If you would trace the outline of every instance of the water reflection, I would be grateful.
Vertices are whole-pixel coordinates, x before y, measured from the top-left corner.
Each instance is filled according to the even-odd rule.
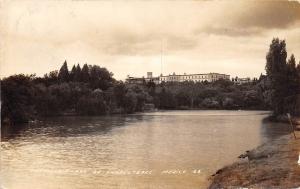
[[[1,181],[6,188],[58,188],[108,188],[200,188],[206,186],[207,177],[217,169],[236,160],[237,156],[246,150],[253,148],[266,140],[276,137],[281,132],[273,132],[272,125],[263,121],[268,112],[252,111],[168,111],[122,116],[82,117],[58,117],[46,119],[35,124],[28,124],[27,128],[5,142],[1,142]],[[128,171],[152,171],[151,175],[127,175],[101,174],[115,172],[119,170]],[[167,170],[186,170],[186,174],[161,174]],[[201,170],[199,175],[192,170]]]
[[[16,125],[8,124],[4,124],[2,125],[1,126],[1,141],[6,141],[20,135],[25,131],[27,130],[29,124],[20,124]]]
[[[264,142],[275,139],[283,135],[289,134],[291,132],[290,129],[290,125],[286,123],[279,123],[271,122],[266,118],[262,119],[262,120],[261,133],[262,137],[264,140]]]
[[[110,131],[113,127],[117,127],[124,126],[126,121],[126,123],[142,121],[143,117],[142,115],[137,115],[133,116],[109,116],[87,117],[75,117],[70,116],[62,117],[58,117],[43,119],[36,122],[14,126],[15,130],[12,130],[7,127],[3,127],[2,132],[2,140],[6,140],[18,137],[34,137],[38,136],[57,137],[73,137],[87,135],[94,135],[105,134]]]

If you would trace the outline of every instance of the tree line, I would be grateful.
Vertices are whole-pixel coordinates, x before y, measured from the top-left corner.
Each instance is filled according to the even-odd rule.
[[[295,114],[300,114],[297,110],[299,107],[296,102],[299,97],[300,68],[299,63],[296,67],[296,61],[293,54],[286,62],[287,54],[285,48],[285,42],[278,39],[274,39],[271,44],[267,56],[266,71],[266,75],[262,75],[257,79],[252,82],[240,85],[236,85],[232,80],[219,80],[211,83],[205,82],[201,83],[187,82],[170,82],[158,84],[151,82],[137,85],[122,82],[113,78],[113,74],[103,67],[85,64],[81,68],[79,64],[75,65],[69,70],[66,60],[58,71],[53,71],[41,77],[21,74],[11,76],[1,79],[1,121],[14,123],[23,122],[45,116],[70,115],[102,115],[120,113],[132,113],[146,110],[150,108],[165,109],[260,109],[265,110],[272,109],[275,114],[282,114],[288,112]]]
[[[149,104],[158,109],[188,109],[192,108],[201,109],[262,109],[266,108],[263,104],[261,93],[257,83],[253,83],[242,85],[236,85],[232,82],[228,80],[220,80],[213,83],[206,82],[202,83],[187,82],[181,83],[164,83],[156,85],[155,83],[151,82],[139,85],[135,84],[130,84],[115,80],[112,73],[106,69],[96,65],[89,65],[85,64],[82,68],[78,65],[74,65],[70,71],[65,61],[59,71],[53,71],[41,77],[37,77],[34,75],[14,75],[1,80],[2,89],[1,94],[2,103],[1,106],[1,115],[2,121],[9,120],[13,122],[25,122],[40,116],[73,115],[101,115],[119,113],[132,113],[145,110]]]

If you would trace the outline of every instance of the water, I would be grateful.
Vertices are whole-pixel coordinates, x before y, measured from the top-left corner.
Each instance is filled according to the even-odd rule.
[[[208,177],[218,169],[237,160],[238,156],[246,150],[251,149],[266,141],[287,133],[287,125],[270,123],[262,120],[267,116],[269,112],[257,111],[166,111],[164,112],[147,113],[124,116],[78,117],[57,117],[45,120],[43,122],[27,125],[26,128],[1,143],[1,182],[4,188],[15,189],[30,189],[41,188],[46,189],[61,188],[65,189],[99,188],[103,189],[118,188],[193,188],[206,188]]]

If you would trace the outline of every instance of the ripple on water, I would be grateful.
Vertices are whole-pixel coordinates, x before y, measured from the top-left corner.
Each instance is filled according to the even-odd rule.
[[[78,117],[57,117],[45,120],[37,124],[31,125],[11,139],[1,143],[1,180],[4,186],[8,188],[65,188],[108,188],[156,188],[160,187],[167,188],[198,188],[207,184],[207,176],[227,164],[234,162],[238,156],[246,150],[253,148],[264,141],[284,133],[284,125],[276,125],[276,134],[272,134],[272,124],[262,120],[267,116],[268,112],[258,111],[165,111],[124,116]],[[121,174],[105,174],[116,171],[152,171],[151,175]],[[184,174],[161,174],[167,170],[188,171]],[[200,174],[194,174],[193,170],[200,170]]]

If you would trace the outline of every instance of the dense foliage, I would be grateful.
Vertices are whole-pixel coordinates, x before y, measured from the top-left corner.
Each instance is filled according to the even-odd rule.
[[[39,116],[70,115],[101,115],[109,113],[130,113],[143,110],[143,107],[146,102],[151,102],[151,96],[144,90],[142,86],[126,86],[122,81],[117,81],[113,78],[113,74],[106,69],[96,65],[90,65],[84,64],[82,68],[78,65],[74,65],[69,72],[67,62],[65,61],[59,71],[53,71],[43,77],[37,77],[34,75],[25,75],[23,74],[10,76],[1,80],[1,122],[26,122]]]
[[[192,82],[172,83],[165,83],[158,85],[155,94],[154,101],[155,105],[161,109],[188,109],[192,108],[201,109],[265,109],[267,108],[264,104],[262,93],[261,89],[258,84],[260,82],[253,82],[241,85],[237,85],[232,82],[228,80],[219,80],[212,83],[196,83]]]
[[[235,85],[232,81],[222,80],[212,83],[196,83],[192,82],[178,83],[164,83],[157,85],[153,83],[146,83],[142,85],[129,84],[114,80],[113,75],[106,69],[93,64],[93,66],[85,64],[82,68],[78,65],[74,65],[69,72],[67,62],[64,62],[59,71],[53,71],[43,77],[36,77],[33,75],[16,75],[5,78],[1,81],[2,87],[1,93],[2,101],[2,110],[1,115],[2,121],[8,120],[14,122],[25,122],[38,116],[70,115],[99,115],[115,113],[131,113],[144,110],[148,107],[155,107],[161,109],[189,109],[193,108],[204,109],[261,109],[265,108],[261,89],[256,82],[242,85]],[[154,106],[146,106],[150,104],[154,104]]]

